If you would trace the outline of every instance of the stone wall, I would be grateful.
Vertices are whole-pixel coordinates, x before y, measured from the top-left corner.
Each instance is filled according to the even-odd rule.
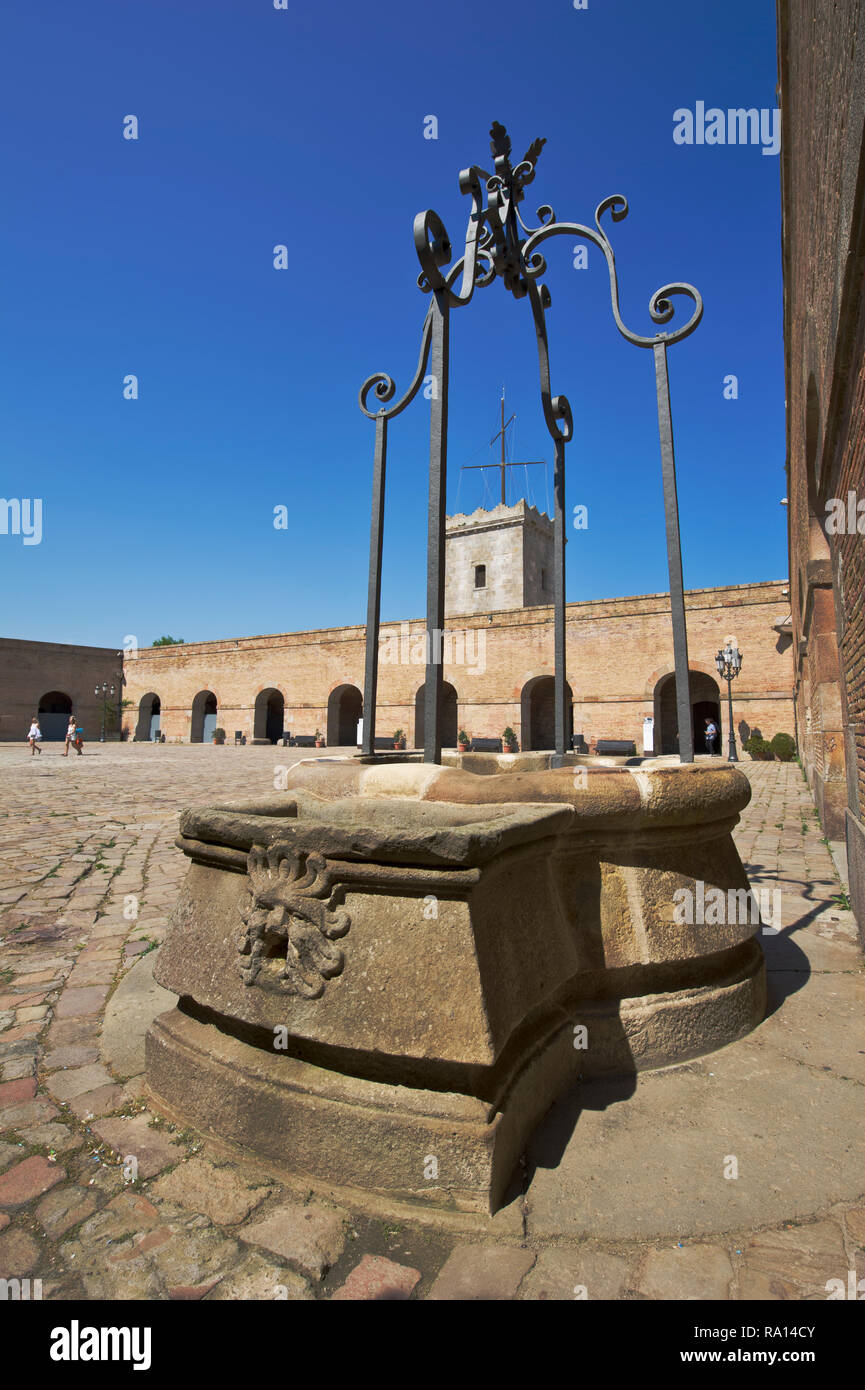
[[[445,610],[447,615],[517,609],[551,601],[553,594],[553,523],[549,517],[522,500],[513,505],[449,516],[446,525],[446,571]],[[486,583],[482,588],[476,585],[476,568],[484,565]]]
[[[795,698],[804,765],[829,837],[847,836],[854,904],[860,923],[865,923],[865,611],[863,605],[865,526],[865,14],[864,0],[837,0],[831,6],[812,0],[778,0],[779,86],[782,115],[782,189],[791,597],[795,645]]]
[[[7,639],[0,639],[0,741],[25,741],[31,720],[44,696],[54,693],[68,697],[72,710],[83,722],[86,741],[95,741],[100,735],[103,703],[93,695],[96,684],[106,682],[116,686],[115,707],[122,698],[118,676],[123,663],[115,649]],[[41,726],[46,739],[68,721],[64,718],[41,719]],[[119,721],[115,721],[113,730],[109,727],[106,737],[119,738]]]
[[[218,706],[218,723],[232,740],[235,730],[250,739],[263,731],[255,714],[272,690],[284,699],[284,728],[306,735],[328,728],[328,716],[344,687],[363,688],[364,628],[348,627],[143,650],[126,664],[127,695],[133,700],[126,722],[131,737],[136,735],[140,703],[157,694],[161,707],[161,728],[169,742],[188,741],[193,733],[193,703],[199,692],[212,691]],[[567,669],[574,700],[574,729],[588,738],[628,737],[641,748],[644,716],[657,716],[664,678],[674,669],[668,595],[658,594],[567,605]],[[459,723],[475,736],[499,736],[506,725],[513,726],[523,747],[531,746],[529,692],[553,672],[552,608],[548,606],[450,617],[444,654],[445,678],[456,689]],[[713,658],[726,637],[733,634],[744,654],[743,670],[734,690],[734,719],[739,737],[758,727],[766,736],[793,731],[791,641],[775,629],[790,612],[779,581],[688,592],[686,598],[692,668],[718,683]],[[386,736],[403,727],[412,747],[422,737],[415,720],[415,697],[423,684],[426,647],[422,620],[383,622],[376,732]],[[722,707],[726,751],[726,703]]]

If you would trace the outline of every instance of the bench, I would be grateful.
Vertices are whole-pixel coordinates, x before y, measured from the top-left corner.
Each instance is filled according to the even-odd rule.
[[[503,749],[503,743],[501,738],[472,738],[470,748],[471,752],[502,753]]]
[[[290,739],[290,746],[294,747],[307,748],[316,746],[316,740],[314,735],[296,735]]]
[[[601,739],[596,742],[596,754],[601,755],[630,756],[636,756],[636,744],[632,741],[627,740]]]

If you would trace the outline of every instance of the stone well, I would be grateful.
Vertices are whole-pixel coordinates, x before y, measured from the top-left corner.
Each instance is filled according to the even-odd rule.
[[[450,765],[328,757],[294,765],[286,792],[252,801],[183,812],[178,842],[191,863],[155,973],[179,1005],[155,1021],[147,1038],[148,1084],[154,1105],[315,1185],[352,1189],[363,1195],[488,1213],[500,1206],[529,1135],[554,1100],[580,1077],[631,1073],[704,1054],[746,1034],[764,1017],[765,977],[757,923],[739,909],[719,923],[685,922],[676,889],[708,894],[713,887],[739,903],[749,885],[730,833],[751,793],[746,777],[718,759],[688,765],[656,758],[616,767],[588,759],[479,755],[450,758]]]

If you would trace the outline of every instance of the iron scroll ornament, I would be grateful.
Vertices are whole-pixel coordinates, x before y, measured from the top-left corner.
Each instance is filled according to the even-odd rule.
[[[358,395],[361,411],[376,422],[364,702],[363,755],[374,756],[387,424],[409,405],[425,381],[432,379],[427,604],[428,660],[425,689],[424,757],[429,762],[441,761],[442,662],[434,656],[444,624],[444,555],[449,311],[469,304],[476,288],[484,288],[499,278],[515,298],[529,297],[536,335],[542,404],[546,426],[555,446],[554,590],[556,754],[566,752],[564,549],[564,446],[573,436],[573,415],[566,395],[552,395],[546,317],[552,299],[548,287],[540,282],[548,267],[540,247],[554,236],[578,237],[600,249],[607,263],[613,317],[620,335],[636,346],[654,349],[665,511],[681,761],[693,761],[688,660],[672,427],[666,357],[667,347],[693,334],[704,314],[700,292],[686,281],[664,285],[649,300],[649,315],[657,326],[670,324],[676,313],[675,297],[689,298],[694,307],[687,321],[655,334],[637,334],[622,321],[615,254],[601,220],[607,211],[615,223],[629,215],[628,199],[618,193],[605,198],[595,209],[594,228],[577,222],[559,222],[549,203],[537,208],[539,227],[529,228],[518,211],[546,140],[536,139],[517,166],[511,164],[511,141],[504,127],[495,121],[490,131],[495,173],[473,166],[460,172],[459,189],[472,200],[462,257],[451,266],[452,245],[442,220],[431,208],[415,216],[413,236],[421,269],[417,285],[432,298],[423,326],[417,368],[407,391],[391,406],[396,386],[389,374],[379,371],[365,380]],[[369,394],[373,391],[379,409],[370,409]]]

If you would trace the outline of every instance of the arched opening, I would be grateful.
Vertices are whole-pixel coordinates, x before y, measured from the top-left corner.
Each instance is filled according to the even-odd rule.
[[[156,694],[151,692],[143,696],[139,705],[138,720],[134,737],[134,741],[154,741],[159,737],[161,721],[161,704],[160,697]]]
[[[549,751],[555,749],[555,681],[553,676],[538,676],[527,682],[521,693],[521,746],[523,751]],[[565,686],[566,722],[566,749],[571,750],[573,735],[573,693],[567,682]]]
[[[449,682],[443,682],[442,732],[442,747],[456,749],[458,730],[458,696],[454,687]],[[414,748],[423,747],[425,707],[425,686],[422,685],[417,691],[415,699]]]
[[[266,741],[273,745],[282,737],[284,721],[285,703],[282,693],[274,688],[268,688],[259,693],[255,700],[253,735],[255,741]]]
[[[357,747],[357,724],[362,717],[363,703],[361,691],[354,685],[345,684],[336,688],[329,696],[327,711],[327,731],[326,741],[329,746]]]
[[[72,700],[66,693],[57,691],[51,691],[41,697],[38,706],[38,719],[43,741],[64,741],[69,717],[72,712]]]
[[[706,673],[691,669],[689,673],[693,738],[695,755],[707,753],[706,743],[705,722],[707,718],[713,718],[719,730],[715,743],[715,749],[719,754],[722,749],[721,698],[717,682]],[[679,753],[678,736],[678,722],[675,677],[673,672],[661,678],[655,687],[654,697],[656,754],[675,754]]]
[[[218,710],[218,704],[216,696],[210,691],[205,690],[197,693],[193,701],[191,723],[190,742],[194,743],[209,742],[217,726]]]

